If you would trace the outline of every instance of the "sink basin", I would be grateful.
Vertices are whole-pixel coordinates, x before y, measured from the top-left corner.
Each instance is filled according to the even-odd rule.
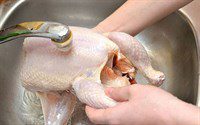
[[[199,79],[198,74],[199,70],[199,66],[195,33],[193,32],[192,25],[187,18],[179,11],[177,11],[152,26],[149,27],[136,36],[136,37],[146,48],[150,57],[154,67],[164,72],[166,76],[166,79],[164,83],[161,87],[184,101],[194,104],[198,103],[197,102],[198,83]],[[121,0],[104,0],[61,0],[57,1],[53,0],[28,0],[30,1],[21,2],[15,10],[8,16],[9,18],[0,23],[4,27],[26,21],[35,21],[39,20],[60,22],[61,23],[69,25],[82,26],[90,28],[94,26],[110,14],[121,5],[125,2]],[[7,125],[20,125],[24,124],[20,117],[22,113],[20,109],[21,103],[22,103],[23,91],[19,77],[20,62],[22,55],[22,43],[23,39],[19,39],[12,42],[3,44],[0,47],[0,99],[1,101],[0,105],[1,109],[0,116],[0,124]],[[137,77],[139,83],[147,83],[139,74]]]

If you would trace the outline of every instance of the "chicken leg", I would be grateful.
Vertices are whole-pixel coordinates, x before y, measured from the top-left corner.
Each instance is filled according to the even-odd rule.
[[[141,43],[140,43],[131,36],[125,33],[119,32],[113,32],[104,34],[108,38],[118,45],[123,55],[124,55],[129,59],[130,59],[133,64],[137,69],[141,71],[144,76],[146,77],[149,82],[157,86],[161,85],[163,82],[165,78],[164,74],[162,72],[154,70],[151,65],[150,60],[147,53],[145,49],[142,45]]]
[[[70,118],[72,113],[73,113],[76,102],[76,97],[72,94],[69,92],[64,91],[62,92],[37,92],[38,95],[40,99],[42,106],[45,121],[45,125],[62,125],[66,124],[69,119]]]

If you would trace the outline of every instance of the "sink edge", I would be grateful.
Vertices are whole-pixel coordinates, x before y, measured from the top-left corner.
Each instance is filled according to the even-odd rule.
[[[197,48],[198,62],[199,67],[198,72],[199,79],[198,77],[199,83],[198,81],[197,100],[196,105],[200,107],[200,60],[199,62],[200,56],[200,21],[199,23],[200,18],[200,14],[198,13],[200,10],[200,5],[199,7],[200,1],[196,0],[194,0],[194,1],[179,10],[180,14],[182,14],[186,19],[189,23],[192,28],[193,32],[195,36]]]

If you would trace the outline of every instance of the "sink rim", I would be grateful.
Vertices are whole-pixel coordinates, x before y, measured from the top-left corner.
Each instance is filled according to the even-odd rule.
[[[177,14],[179,14],[183,19],[184,20],[188,23],[191,28],[192,31],[194,35],[196,47],[197,49],[196,48],[197,53],[198,69],[198,83],[197,87],[198,85],[197,92],[197,97],[196,106],[200,107],[200,40],[198,38],[200,34],[197,33],[196,28],[193,24],[191,19],[190,16],[187,15],[183,9],[179,9],[177,12]]]
[[[197,13],[196,12],[200,11],[200,7],[198,6],[200,3],[200,1],[196,0],[195,0],[186,6],[180,9],[179,12],[185,19],[188,23],[192,29],[195,39],[197,49],[197,53],[198,65],[199,66],[198,71],[198,75],[199,79],[198,77],[199,83],[198,81],[197,96],[197,100],[196,104],[199,108],[200,106],[200,24],[199,19],[200,21],[200,15]]]

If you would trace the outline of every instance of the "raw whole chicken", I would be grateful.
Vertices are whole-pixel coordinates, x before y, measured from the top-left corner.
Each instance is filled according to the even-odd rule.
[[[163,73],[152,68],[148,55],[143,46],[131,36],[125,33],[115,32],[104,34],[104,35],[96,33],[89,29],[78,27],[69,27],[73,35],[73,40],[70,49],[66,51],[61,51],[52,43],[50,39],[40,38],[26,38],[23,45],[24,57],[21,73],[21,79],[25,88],[30,91],[36,92],[41,101],[45,122],[46,125],[61,125],[66,124],[74,110],[78,98],[81,102],[96,108],[106,108],[115,106],[118,103],[104,94],[104,87],[120,87],[129,85],[134,82],[136,70],[140,70],[150,83],[157,85],[161,85],[165,78]]]

